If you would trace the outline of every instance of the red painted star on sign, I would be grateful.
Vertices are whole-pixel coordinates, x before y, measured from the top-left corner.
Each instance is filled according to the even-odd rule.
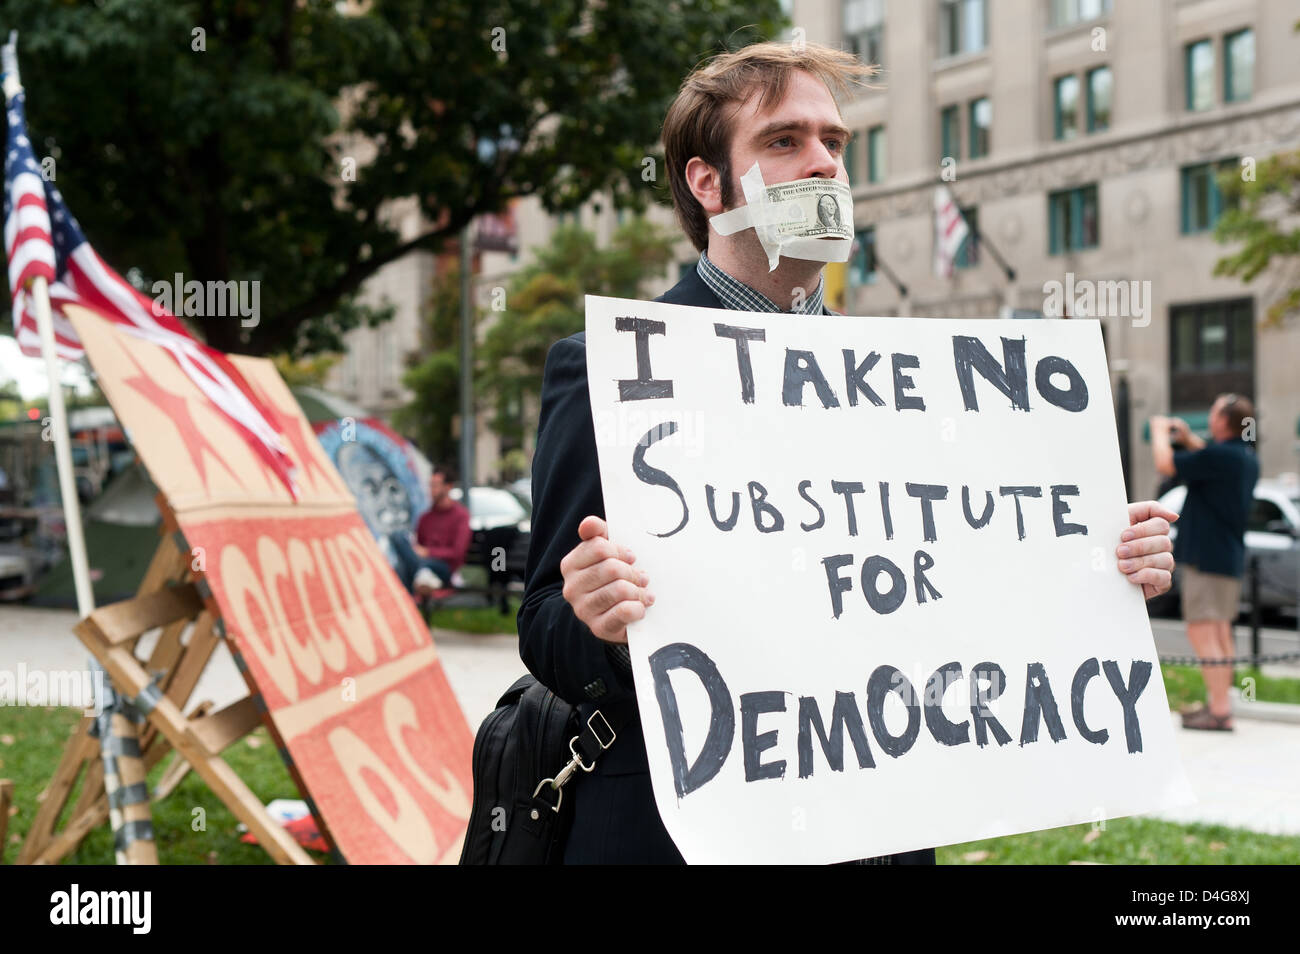
[[[314,490],[339,490],[336,476],[332,481],[330,472],[323,468],[304,438],[302,419],[296,415],[282,413],[279,407],[260,389],[249,383],[260,402],[266,409],[269,419],[290,446],[292,458],[297,467],[300,485],[309,479]],[[318,482],[312,471],[320,474],[323,484]],[[312,442],[317,441],[313,433]]]
[[[133,356],[128,353],[128,357],[140,373],[139,376],[124,379],[126,383],[135,389],[152,404],[162,410],[177,427],[182,441],[203,484],[205,492],[209,491],[203,451],[209,451],[214,459],[220,463],[242,488],[243,483],[235,473],[224,461],[221,455],[196,424],[191,414],[185,397],[166,390],[149,377]]]

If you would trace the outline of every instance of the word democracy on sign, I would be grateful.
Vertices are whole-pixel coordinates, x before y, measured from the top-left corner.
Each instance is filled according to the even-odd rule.
[[[899,668],[888,665],[877,666],[866,681],[865,714],[855,691],[836,691],[828,716],[816,696],[798,695],[796,710],[788,713],[787,698],[797,695],[784,690],[747,692],[739,695],[740,741],[746,782],[786,777],[787,761],[763,755],[781,744],[781,732],[770,725],[782,713],[789,728],[794,728],[798,779],[810,778],[820,760],[834,772],[844,772],[847,740],[860,770],[877,768],[867,729],[881,752],[895,760],[907,754],[917,741],[922,722],[936,743],[950,747],[974,742],[981,749],[992,740],[1002,747],[1013,739],[990,707],[1008,685],[1004,668],[990,661],[975,664],[966,675],[960,663],[952,660],[934,671],[920,694]],[[734,747],[736,732],[736,703],[717,665],[695,645],[679,642],[663,646],[650,655],[649,662],[667,740],[675,787],[679,798],[709,782],[720,771]],[[1105,745],[1112,735],[1106,727],[1090,726],[1084,716],[1084,700],[1091,681],[1102,675],[1122,710],[1122,732],[1129,754],[1143,751],[1142,735],[1136,705],[1152,674],[1150,661],[1133,660],[1126,678],[1116,661],[1090,657],[1077,666],[1069,685],[1068,712],[1078,734],[1092,744]],[[1021,747],[1038,741],[1041,725],[1055,744],[1067,738],[1061,708],[1043,663],[1031,661],[1026,667],[1023,709],[1018,742]],[[669,676],[674,670],[692,673],[708,696],[710,711],[708,732],[693,759],[688,756],[677,696]],[[968,683],[969,718],[955,724],[943,710],[945,696],[961,699],[961,689],[949,690],[965,679]],[[892,694],[906,707],[907,724],[901,733],[890,732],[884,710]],[[769,729],[759,732],[759,718],[767,716]],[[814,739],[821,750],[820,758],[815,754]]]

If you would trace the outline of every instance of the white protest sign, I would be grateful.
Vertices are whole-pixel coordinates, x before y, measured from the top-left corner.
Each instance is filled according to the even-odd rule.
[[[633,549],[657,600],[628,635],[655,797],[667,830],[688,862],[835,862],[1156,810],[1192,800],[1174,745],[1170,713],[1141,592],[1117,570],[1115,551],[1128,520],[1105,356],[1097,321],[940,320],[766,315],[588,296],[586,303],[588,376],[610,538]]]

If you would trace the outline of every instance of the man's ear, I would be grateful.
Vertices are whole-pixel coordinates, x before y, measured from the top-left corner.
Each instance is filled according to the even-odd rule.
[[[725,211],[721,199],[721,180],[717,170],[697,156],[689,160],[685,168],[685,179],[694,196],[708,215],[715,215]]]

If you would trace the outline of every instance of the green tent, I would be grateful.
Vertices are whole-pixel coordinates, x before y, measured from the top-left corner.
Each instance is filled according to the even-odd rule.
[[[96,606],[134,596],[158,544],[160,537],[160,519],[154,500],[157,491],[142,465],[136,462],[113,479],[102,494],[83,510],[83,527]],[[77,606],[71,563],[64,557],[42,577],[31,600],[36,605],[70,607]]]

